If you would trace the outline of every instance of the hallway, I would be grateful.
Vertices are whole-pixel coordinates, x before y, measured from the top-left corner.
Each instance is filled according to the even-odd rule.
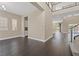
[[[71,52],[69,47],[67,43],[66,44],[66,39],[65,38],[67,37],[63,36],[64,35],[58,32],[56,34],[55,32],[55,37],[52,39],[51,39],[44,43],[42,42],[30,39],[27,39],[27,37],[25,38],[17,38],[6,40],[1,40],[0,43],[0,55],[5,56],[3,55],[7,56],[6,55],[10,56],[11,55],[15,56],[18,55],[31,56],[71,56]]]
[[[49,55],[62,56],[70,56],[71,54],[70,48],[68,44],[67,35],[59,32],[56,32],[55,35],[55,37],[47,42],[51,42],[51,44],[49,45],[52,53]],[[49,51],[50,51],[50,50],[49,49]]]

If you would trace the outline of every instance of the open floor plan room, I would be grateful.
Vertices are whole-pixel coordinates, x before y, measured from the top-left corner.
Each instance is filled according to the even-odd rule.
[[[0,56],[79,56],[79,2],[0,2]]]

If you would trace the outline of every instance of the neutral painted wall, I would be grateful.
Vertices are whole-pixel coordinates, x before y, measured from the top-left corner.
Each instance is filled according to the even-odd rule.
[[[47,39],[53,36],[53,26],[52,22],[53,22],[52,18],[52,14],[48,8],[48,6],[45,11],[45,39]]]
[[[44,18],[43,20],[44,16],[43,13],[41,11],[37,10],[36,11],[35,10],[33,14],[32,12],[32,14],[28,16],[28,37],[30,37],[43,40],[44,38]]]
[[[45,14],[45,40],[53,36],[53,26],[52,21],[53,23],[52,14],[52,13],[49,8],[46,4],[47,3],[41,2],[43,3],[39,2],[37,3],[45,10],[42,12],[45,12],[44,16]]]
[[[68,25],[71,24],[79,24],[79,16],[74,16],[66,18],[65,18],[63,22],[62,23],[62,30],[61,28],[62,32],[67,33],[68,33]]]
[[[42,40],[47,40],[50,36],[54,36],[51,34],[53,34],[53,30],[52,26],[53,28],[52,23],[52,14],[49,9],[45,3],[42,2],[37,4],[41,5],[39,6],[41,7],[45,10],[41,11],[39,10],[34,11],[34,13],[32,13],[32,14],[28,16],[28,37],[37,38],[35,39]]]
[[[7,18],[8,20],[8,28],[10,28],[6,31],[0,31],[0,38],[4,38],[8,37],[17,36],[21,35],[22,32],[21,27],[21,16],[8,12],[2,11],[0,9],[0,16],[3,17]],[[12,19],[17,19],[17,23],[18,21],[17,26],[17,30],[16,31],[12,31]]]

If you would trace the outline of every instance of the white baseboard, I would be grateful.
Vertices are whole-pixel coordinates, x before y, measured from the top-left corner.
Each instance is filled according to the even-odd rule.
[[[53,37],[53,35],[51,36],[49,36],[46,40],[42,39],[35,38],[31,37],[27,37],[30,39],[37,40],[38,41],[45,42],[49,40],[49,39]]]
[[[45,42],[54,37],[53,36],[53,35],[49,36],[45,41]]]
[[[0,40],[5,40],[18,37],[24,37],[24,35],[18,35],[14,36],[6,37],[1,37]],[[49,40],[49,39],[53,37],[53,35],[50,36],[46,39],[47,40],[35,38],[31,37],[27,37],[30,39],[37,40],[38,41],[45,42]]]
[[[5,37],[1,37],[0,40],[5,40],[18,37],[24,37],[21,35],[17,35],[15,36]]]
[[[36,38],[30,37],[27,38],[39,41],[44,42],[44,40]]]

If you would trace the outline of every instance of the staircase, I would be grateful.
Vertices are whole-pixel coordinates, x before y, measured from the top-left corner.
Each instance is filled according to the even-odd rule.
[[[71,40],[70,47],[73,55],[75,56],[79,56],[79,24],[76,25],[71,28]]]

